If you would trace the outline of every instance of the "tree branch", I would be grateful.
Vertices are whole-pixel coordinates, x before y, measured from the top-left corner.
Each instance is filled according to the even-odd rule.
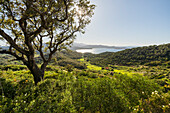
[[[46,62],[46,60],[42,51],[43,42],[42,41],[42,36],[40,34],[40,46],[38,50],[40,53],[40,55],[43,60],[43,62]]]
[[[29,64],[27,60],[22,56],[23,57],[19,57],[17,54],[10,51],[2,50],[0,50],[0,54],[8,54],[13,56],[17,59],[15,60],[21,60],[24,64],[28,66]]]
[[[64,22],[68,17],[68,7],[67,2],[68,1],[64,0],[64,4],[66,8],[65,9],[66,16],[62,19],[58,19],[58,17],[55,18],[56,20],[60,22]]]
[[[11,52],[11,51],[2,50],[1,49],[0,54],[8,54],[13,56],[18,60],[24,60],[24,58],[23,57],[19,57],[16,53]]]
[[[8,10],[10,15],[14,21],[20,21],[14,18],[16,17],[14,16],[12,11],[10,5],[9,1],[7,1],[8,2],[8,6],[6,5],[5,5],[7,10]]]
[[[28,55],[28,51],[25,50],[21,48],[16,44],[12,38],[1,29],[0,30],[0,34],[3,38],[9,42],[11,46],[21,53],[25,55]]]
[[[36,31],[30,33],[29,36],[30,38],[31,36],[30,41],[33,41],[38,34],[43,30],[43,26],[39,27]]]

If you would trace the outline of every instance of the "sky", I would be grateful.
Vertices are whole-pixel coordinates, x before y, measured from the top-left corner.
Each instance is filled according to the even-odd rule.
[[[86,33],[82,34],[78,33],[75,42],[89,44],[97,44],[117,46],[143,46],[154,45],[165,44],[170,43],[170,0],[90,0],[92,4],[96,4],[96,8],[90,24],[85,29]],[[3,45],[1,41],[0,45]]]
[[[156,45],[170,43],[170,0],[90,0],[91,2],[92,3],[96,5],[95,13],[90,24],[86,28],[86,33],[84,34],[78,34],[76,39],[75,42],[83,43],[88,44],[101,44],[105,45],[122,46],[139,46]]]

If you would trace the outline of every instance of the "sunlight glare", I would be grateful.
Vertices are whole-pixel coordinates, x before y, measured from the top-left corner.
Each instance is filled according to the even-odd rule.
[[[75,7],[76,11],[79,16],[83,14],[83,12],[79,6],[78,8],[77,4]]]

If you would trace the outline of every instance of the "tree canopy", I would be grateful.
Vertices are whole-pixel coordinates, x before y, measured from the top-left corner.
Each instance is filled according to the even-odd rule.
[[[1,54],[9,54],[13,56],[18,60],[21,60],[30,70],[34,77],[35,84],[36,84],[43,79],[45,69],[51,59],[53,54],[57,51],[62,49],[72,44],[76,36],[76,32],[84,33],[86,25],[89,24],[94,11],[95,5],[90,4],[90,0],[0,0],[0,35],[3,40],[9,45],[9,49],[0,51]],[[35,53],[39,53],[43,61],[40,68],[37,65],[35,61]],[[48,58],[44,57],[45,52],[49,52]]]

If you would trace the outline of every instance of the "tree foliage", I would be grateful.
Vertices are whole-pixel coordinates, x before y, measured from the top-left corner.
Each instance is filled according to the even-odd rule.
[[[0,53],[9,54],[17,58],[15,60],[21,60],[29,69],[33,73],[35,83],[39,82],[43,78],[45,69],[51,59],[53,54],[57,51],[62,49],[69,45],[71,45],[74,40],[76,36],[75,33],[77,32],[84,33],[86,25],[90,23],[90,18],[92,17],[95,6],[90,4],[90,1],[86,0],[0,0],[0,34],[5,41],[10,45],[9,49],[0,51]],[[35,61],[35,53],[38,52],[42,58],[43,62],[40,68],[37,65]],[[48,58],[44,57],[44,52],[49,52]]]

